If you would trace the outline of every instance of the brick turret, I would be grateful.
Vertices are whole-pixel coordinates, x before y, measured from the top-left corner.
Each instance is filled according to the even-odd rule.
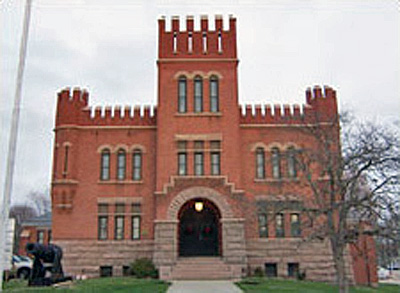
[[[129,125],[146,126],[155,125],[157,112],[156,107],[144,106],[134,106],[132,111],[132,106],[126,106],[123,108],[120,106],[109,107],[111,106],[101,107],[96,107],[92,112],[92,108],[88,106],[89,100],[89,94],[86,90],[82,90],[78,88],[74,88],[71,95],[71,89],[67,88],[58,93],[58,100],[56,118],[56,126],[67,125],[73,125],[88,126],[93,125],[116,126]]]
[[[295,124],[308,123],[331,122],[335,122],[338,116],[336,93],[333,89],[327,86],[324,87],[324,93],[319,86],[316,86],[312,89],[310,88],[306,90],[306,104],[302,105],[295,104],[293,105],[283,104],[285,105],[276,104],[272,106],[268,105],[263,106],[259,105],[244,105],[239,108],[241,116],[240,120],[242,124]]]

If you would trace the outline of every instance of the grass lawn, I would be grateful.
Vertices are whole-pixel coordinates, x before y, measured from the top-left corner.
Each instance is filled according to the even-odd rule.
[[[338,292],[337,287],[329,284],[314,282],[305,281],[289,280],[282,280],[262,278],[248,278],[236,283],[244,292],[290,292],[313,293],[326,292],[330,293],[334,293]],[[354,287],[350,289],[350,293],[366,293],[370,292],[399,293],[400,291],[400,286],[394,285],[379,285],[379,288],[375,289],[367,287]]]
[[[90,279],[87,280],[74,282],[69,288],[37,287],[27,287],[27,281],[13,280],[9,282],[5,283],[4,292],[47,292],[51,291],[64,292],[104,292],[108,293],[117,292],[150,292],[159,293],[166,292],[169,284],[163,281],[150,279],[137,279],[133,277],[112,277],[108,278]]]

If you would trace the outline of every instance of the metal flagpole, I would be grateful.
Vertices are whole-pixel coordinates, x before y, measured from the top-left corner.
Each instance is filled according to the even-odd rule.
[[[20,110],[21,95],[23,76],[24,71],[28,37],[31,8],[32,0],[27,0],[25,6],[25,10],[22,36],[20,45],[18,71],[16,82],[16,86],[12,116],[9,140],[6,175],[2,203],[0,230],[0,293],[2,290],[3,273],[4,269],[5,261],[6,230],[8,226],[9,210],[12,188],[17,141]]]

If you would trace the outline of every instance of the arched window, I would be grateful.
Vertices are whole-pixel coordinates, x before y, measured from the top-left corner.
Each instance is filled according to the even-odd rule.
[[[142,152],[139,150],[135,150],[133,154],[133,163],[132,161],[133,168],[132,179],[136,181],[141,180],[142,178]]]
[[[100,179],[103,180],[109,180],[110,178],[110,151],[107,149],[106,149],[101,152],[101,168]]]
[[[296,178],[297,176],[296,155],[294,147],[291,147],[287,149],[287,167],[288,177],[291,178]]]
[[[257,179],[261,179],[265,178],[265,160],[264,149],[262,148],[257,148],[256,153],[256,177]]]
[[[281,174],[280,157],[280,152],[278,148],[273,148],[271,151],[272,172],[273,179],[274,178],[281,178]]]
[[[178,85],[178,111],[179,113],[183,113],[187,112],[187,82],[186,77],[182,76],[179,78]]]
[[[124,180],[126,176],[126,153],[124,150],[120,149],[118,152],[117,159],[117,179],[120,180]]]
[[[202,112],[203,110],[203,82],[201,77],[200,76],[196,76],[194,80],[194,112]]]
[[[215,76],[211,76],[210,81],[210,112],[219,112],[219,87],[218,78]]]

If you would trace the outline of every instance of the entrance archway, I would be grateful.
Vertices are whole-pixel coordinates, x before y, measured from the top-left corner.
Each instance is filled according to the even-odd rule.
[[[178,214],[179,224],[178,230],[179,236],[179,256],[216,256],[221,255],[221,216],[219,211],[215,204],[208,200],[203,198],[196,198],[191,200],[190,200],[183,205]]]

